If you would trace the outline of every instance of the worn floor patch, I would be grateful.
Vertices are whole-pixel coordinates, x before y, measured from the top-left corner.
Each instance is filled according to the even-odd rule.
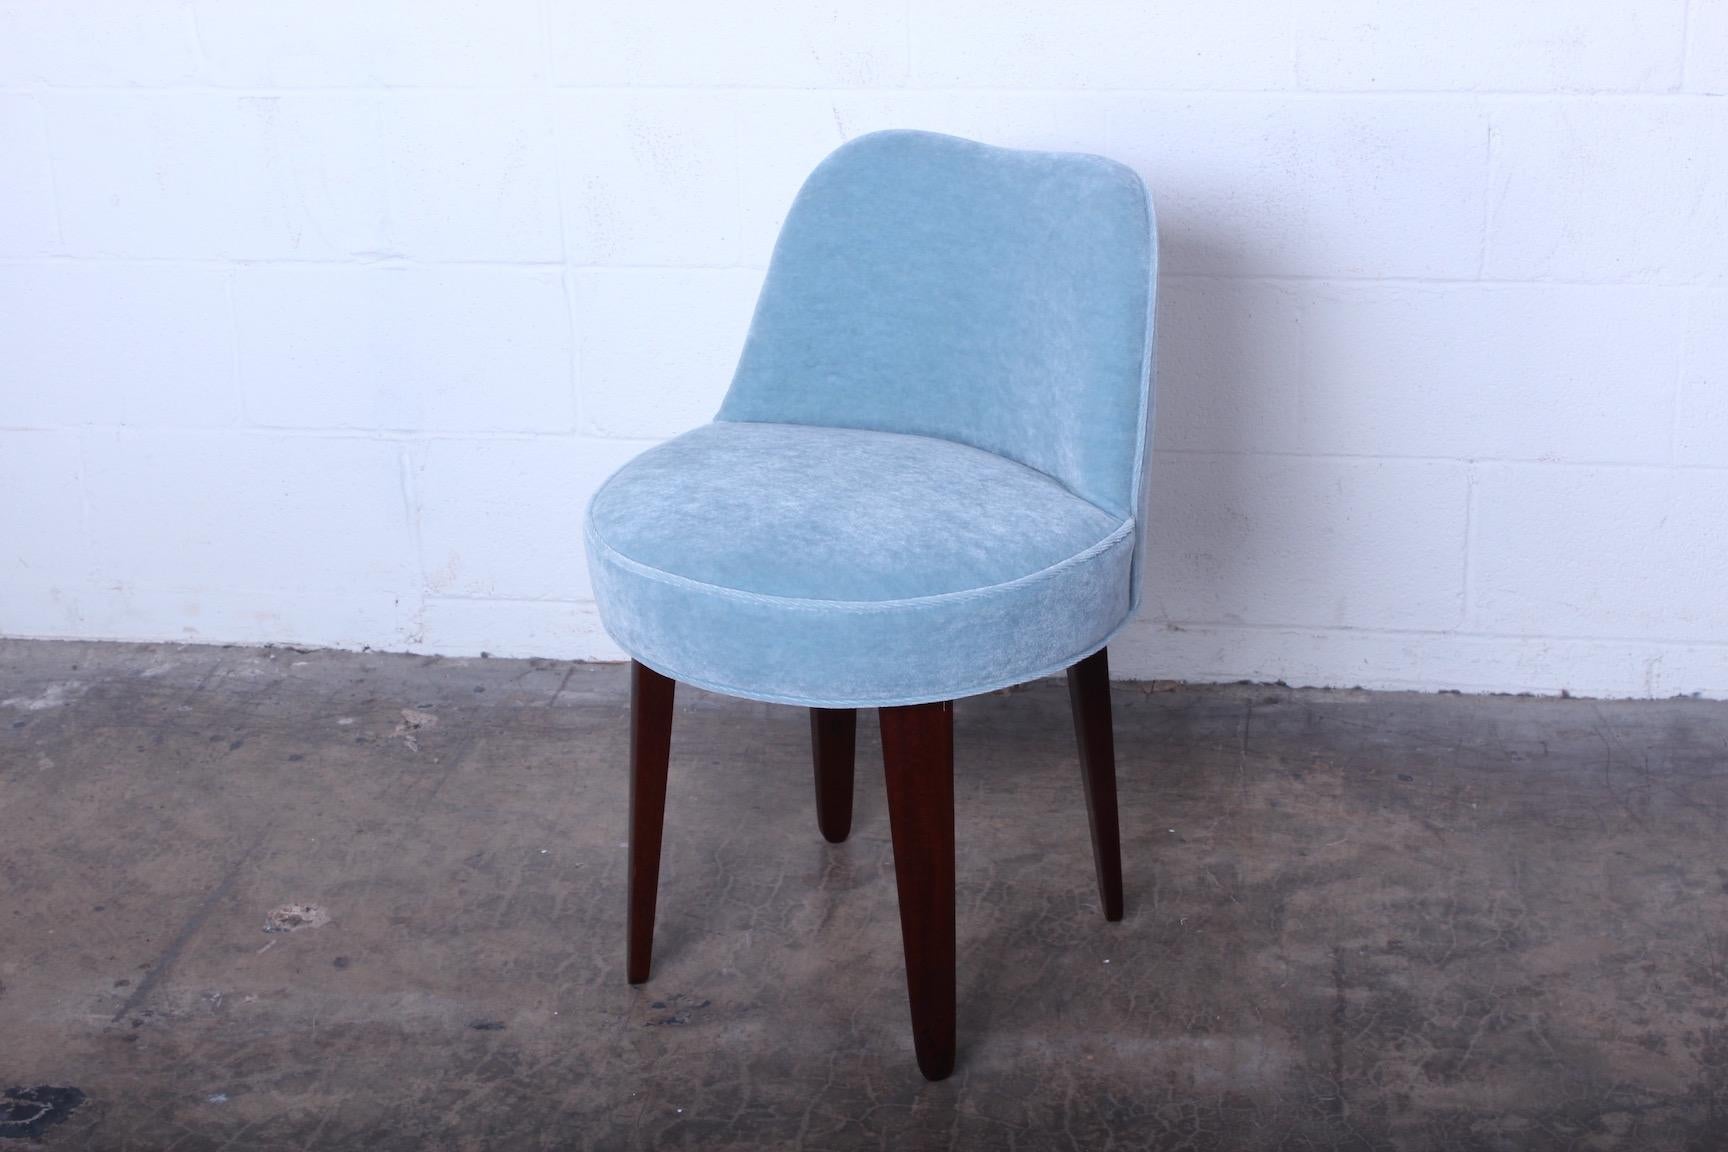
[[[0,1091],[0,1138],[33,1139],[40,1137],[47,1129],[65,1120],[86,1101],[86,1094],[76,1087],[44,1085],[30,1088],[13,1087]]]
[[[419,752],[418,733],[434,728],[438,725],[438,717],[431,712],[420,708],[402,708],[400,712],[402,719],[393,731],[391,736],[402,739],[410,751]]]
[[[664,1000],[655,1000],[648,1005],[652,1015],[642,1026],[648,1028],[668,1026],[682,1026],[690,1024],[702,1010],[711,1008],[711,1001],[705,998],[700,999],[684,994],[674,994]]]
[[[15,696],[0,701],[0,707],[24,711],[39,711],[60,707],[77,698],[83,692],[83,685],[77,681],[68,681],[50,685],[39,694],[32,696]]]
[[[316,904],[290,903],[277,906],[267,914],[263,930],[269,933],[292,932],[307,928],[318,928],[328,923],[330,918],[327,910]]]

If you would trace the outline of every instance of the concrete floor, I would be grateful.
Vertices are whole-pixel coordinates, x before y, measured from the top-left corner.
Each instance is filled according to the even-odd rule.
[[[655,976],[640,992],[623,983],[626,679],[622,667],[265,650],[0,642],[0,1088],[68,1090],[0,1109],[0,1128],[52,1149],[1109,1148],[1206,1149],[1728,1149],[1728,706],[1698,702],[1619,703],[1233,688],[1115,689],[1129,917],[1111,926],[1098,913],[1065,689],[1055,680],[958,706],[960,1063],[951,1082],[926,1085],[912,1062],[875,724],[863,722],[854,838],[831,848],[816,834],[802,713],[679,690]]]

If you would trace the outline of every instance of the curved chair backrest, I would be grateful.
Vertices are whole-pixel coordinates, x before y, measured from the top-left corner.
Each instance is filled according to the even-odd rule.
[[[887,131],[859,137],[825,159],[803,185],[781,232],[739,365],[718,419],[837,426],[919,434],[967,443],[1038,469],[1112,514],[1141,517],[1146,441],[1151,411],[1151,317],[1157,246],[1145,185],[1131,169],[1092,155],[1008,150],[921,131]]]

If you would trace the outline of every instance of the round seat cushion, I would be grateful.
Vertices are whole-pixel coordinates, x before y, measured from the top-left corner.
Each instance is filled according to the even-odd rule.
[[[651,449],[622,468],[594,496],[587,519],[586,543],[595,593],[607,631],[633,658],[676,680],[732,695],[815,707],[853,707],[920,703],[981,693],[1059,671],[1104,644],[1129,614],[1135,525],[1074,495],[1045,474],[989,452],[943,439],[861,429],[718,421]]]

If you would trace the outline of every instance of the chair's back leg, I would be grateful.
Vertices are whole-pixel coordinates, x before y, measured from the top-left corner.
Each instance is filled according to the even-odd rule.
[[[956,1048],[956,961],[952,706],[950,702],[879,709],[886,783],[915,1050],[921,1071],[930,1080],[944,1080],[953,1070]]]
[[[852,822],[856,731],[856,710],[812,708],[810,712],[817,818],[820,832],[828,842],[839,843],[847,840]]]
[[[1117,921],[1123,918],[1124,904],[1109,674],[1106,649],[1102,649],[1068,669],[1068,679],[1100,895],[1106,920]]]
[[[667,781],[675,682],[633,660],[631,666],[631,712],[627,978],[632,985],[647,981],[650,972]]]

